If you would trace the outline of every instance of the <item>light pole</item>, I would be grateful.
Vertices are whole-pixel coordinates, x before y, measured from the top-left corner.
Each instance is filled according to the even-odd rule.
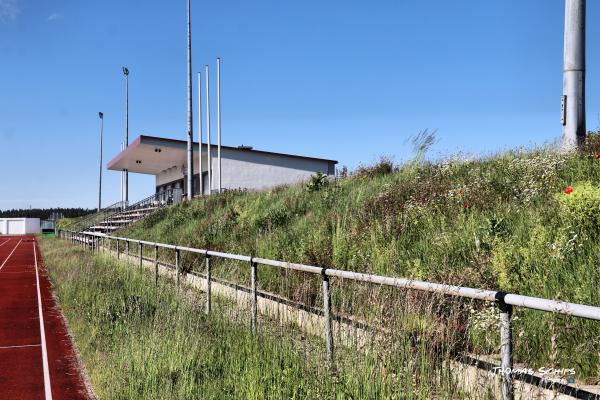
[[[563,145],[565,149],[572,149],[584,143],[586,135],[585,96],[585,26],[586,0],[565,0],[564,52],[563,91],[561,109],[561,120],[563,127]]]
[[[121,208],[124,208],[124,176],[125,172],[121,170],[120,183],[121,189],[120,187],[121,193]],[[121,142],[121,151],[125,150],[124,143],[125,142]]]
[[[122,70],[125,77],[125,143],[124,145],[126,149],[128,146],[128,81],[129,71],[127,67],[122,67]],[[124,207],[128,206],[128,171],[126,168],[124,171],[124,188],[123,193],[124,191]]]
[[[187,0],[187,50],[188,66],[187,64],[188,72],[187,80],[188,86],[188,124],[187,147],[187,199],[192,201],[193,197],[193,140],[193,122],[192,99],[192,75],[191,42],[191,13],[190,0]]]
[[[100,131],[100,150],[99,173],[99,180],[98,201],[98,212],[102,211],[101,210],[101,202],[102,180],[102,169],[103,147],[103,113],[99,111],[98,115],[100,119],[101,124]]]

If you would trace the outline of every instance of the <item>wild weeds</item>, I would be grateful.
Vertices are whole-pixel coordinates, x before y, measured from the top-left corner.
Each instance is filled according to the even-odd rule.
[[[168,209],[119,233],[137,238],[323,266],[515,292],[519,294],[557,299],[600,306],[600,249],[589,230],[579,232],[582,225],[595,223],[595,193],[600,185],[600,161],[591,154],[560,153],[545,148],[529,151],[514,151],[479,159],[451,159],[434,162],[425,161],[397,166],[386,160],[372,167],[364,167],[342,179],[330,182],[323,190],[311,191],[300,185],[264,192],[226,193]],[[518,360],[544,365],[553,345],[545,333],[551,321],[560,341],[557,362],[578,363],[580,376],[590,380],[600,379],[600,344],[587,338],[600,335],[599,326],[584,321],[567,322],[549,314],[523,312],[519,319],[522,346],[515,346]],[[283,280],[277,271],[266,270],[260,275],[263,289],[318,307],[318,285],[311,290],[290,290],[304,285],[305,281],[294,274]],[[245,284],[247,271],[223,266],[215,272],[216,276]],[[575,190],[574,202],[583,191],[590,195],[571,207],[566,207],[564,189],[570,186]],[[338,295],[346,298],[353,297],[355,304],[368,304],[369,299],[342,286]],[[472,351],[486,351],[487,346],[474,341]],[[571,349],[583,347],[586,351],[575,356]],[[566,327],[578,328],[567,332]]]

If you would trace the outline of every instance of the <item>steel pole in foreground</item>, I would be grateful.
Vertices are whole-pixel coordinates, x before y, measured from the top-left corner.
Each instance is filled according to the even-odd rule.
[[[125,140],[124,145],[126,149],[128,146],[128,78],[129,72],[128,68],[124,67],[122,68],[125,78]],[[126,207],[128,200],[128,171],[126,168],[124,171],[124,206]]]
[[[210,122],[210,97],[209,74],[209,66],[205,65],[206,96],[206,116],[207,124],[206,122],[207,132],[207,161],[208,183],[208,195],[212,194],[212,170],[211,147],[211,140],[210,133],[211,135]]]
[[[217,157],[218,179],[218,193],[221,193],[222,188],[221,161],[221,97],[220,95],[221,91],[220,74],[221,64],[221,60],[219,56],[217,59],[217,143]]]
[[[561,120],[563,127],[563,147],[571,150],[585,141],[586,133],[585,100],[585,24],[586,0],[565,0],[564,52],[563,91],[561,110]]]
[[[199,72],[197,73],[198,85],[198,115],[199,123],[198,121],[199,139],[199,191],[200,195],[204,195],[203,172],[202,160],[203,158],[202,154],[203,152],[203,133],[202,110],[202,104],[201,100],[202,96],[201,89],[201,73]]]
[[[187,76],[188,86],[188,124],[187,147],[187,200],[193,200],[193,180],[194,176],[193,169],[193,112],[192,108],[193,104],[192,93],[192,64],[191,41],[191,16],[190,9],[191,11],[190,0],[187,0],[187,56],[188,66],[187,64],[188,72]]]
[[[102,169],[103,147],[103,114],[104,113],[100,112],[98,114],[101,122],[100,137],[100,149],[99,170],[99,181],[98,202],[98,212],[102,211],[101,210],[101,203],[102,181]]]

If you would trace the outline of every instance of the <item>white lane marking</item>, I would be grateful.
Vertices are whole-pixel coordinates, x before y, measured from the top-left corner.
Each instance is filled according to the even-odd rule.
[[[5,265],[14,252],[20,244],[22,241],[23,240],[19,240],[19,241],[16,246],[15,246],[11,252],[2,264],[1,266],[0,264],[0,272],[2,269]]]
[[[36,271],[36,278],[39,318],[41,339],[42,357],[44,376],[45,400],[52,400],[52,396],[51,389],[49,369],[47,353],[45,332],[42,308],[40,285],[39,284],[39,278],[37,258],[36,248],[34,240],[33,244],[34,256]]]
[[[0,346],[0,350],[5,349],[25,348],[32,347],[38,347],[42,345],[40,344],[33,344],[31,345],[23,345],[5,346]]]
[[[7,240],[1,243],[0,246],[0,247],[4,245],[10,241],[10,239],[7,239]]]

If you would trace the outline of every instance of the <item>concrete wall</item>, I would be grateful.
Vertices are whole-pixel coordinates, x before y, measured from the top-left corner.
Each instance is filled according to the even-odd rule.
[[[157,187],[164,184],[183,178],[182,166],[179,167],[173,167],[158,175],[156,175],[156,185]]]
[[[40,225],[40,218],[0,218],[0,234],[20,235],[29,234],[36,234],[41,232]]]
[[[227,189],[238,189],[259,190],[286,184],[292,184],[307,180],[313,175],[318,172],[328,175],[333,175],[335,171],[335,165],[331,162],[322,160],[256,152],[222,148],[222,188]],[[182,168],[172,168],[156,176],[156,186],[162,185],[183,178]],[[211,155],[213,191],[218,190],[218,161],[216,157],[216,145]],[[207,176],[204,176],[204,194],[209,194]],[[207,170],[205,162],[203,162],[203,172]],[[197,165],[195,165],[195,173],[198,173]]]
[[[332,163],[320,160],[289,157],[285,157],[264,153],[242,152],[226,149],[222,153],[222,188],[227,189],[238,189],[242,188],[253,190],[264,189],[285,184],[292,184],[307,180],[318,171],[327,174],[334,174]],[[212,161],[213,167],[213,189],[218,189],[218,178],[217,174],[218,168],[217,160],[215,157]]]

